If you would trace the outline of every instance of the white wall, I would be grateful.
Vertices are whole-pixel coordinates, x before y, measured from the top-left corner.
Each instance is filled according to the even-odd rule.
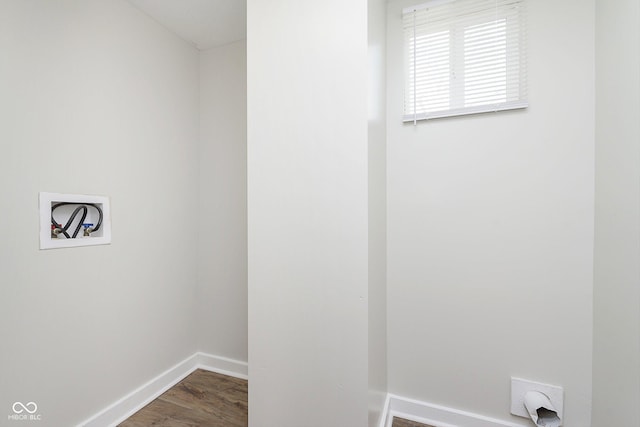
[[[593,393],[593,427],[624,426],[640,426],[640,364],[640,204],[640,4],[634,0],[596,1],[596,194],[595,239],[594,322]]]
[[[369,231],[369,271],[368,343],[369,389],[369,426],[379,425],[379,420],[386,396],[387,386],[387,367],[386,264],[386,96],[386,0],[368,0],[369,90],[368,160],[369,170]]]
[[[530,106],[527,110],[436,120],[414,125],[401,123],[403,87],[401,9],[416,1],[391,1],[388,8],[388,250],[389,391],[404,396],[509,420],[510,375],[563,386],[565,390],[565,427],[590,426],[592,319],[594,164],[594,1],[577,0],[539,0],[529,2],[529,82]]]
[[[367,36],[367,2],[334,0],[315,2],[249,0],[247,17],[248,85],[248,189],[249,359],[249,424],[256,427],[309,425],[313,426],[354,427],[367,425],[368,200],[367,133]]]
[[[123,1],[71,0],[5,0],[0,3],[0,138],[3,154],[0,158],[0,206],[4,225],[0,248],[0,301],[4,304],[0,316],[0,417],[9,415],[13,401],[36,401],[42,418],[38,426],[70,426],[84,419],[196,351],[195,296],[196,270],[196,232],[191,217],[197,204],[198,52]],[[113,242],[110,246],[38,251],[38,192],[42,191],[107,195],[111,198]]]
[[[198,322],[200,329],[198,350],[247,362],[247,239],[246,142],[246,42],[242,41],[200,52],[200,136],[199,159],[199,217],[197,226],[198,234]]]

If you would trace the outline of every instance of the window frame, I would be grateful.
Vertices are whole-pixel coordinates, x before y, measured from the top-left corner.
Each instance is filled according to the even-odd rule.
[[[411,53],[415,48],[416,29],[415,14],[427,9],[458,2],[470,2],[470,0],[433,0],[403,9],[403,24],[404,72],[405,84],[403,122],[415,122],[422,120],[525,108],[529,106],[527,98],[526,57],[526,23],[525,0],[513,0],[509,3],[517,6],[517,12],[511,15],[502,9],[495,9],[493,18],[483,14],[460,23],[459,15],[452,15],[446,23],[435,26],[431,33],[427,24],[420,30],[424,36],[448,31],[449,63],[448,108],[439,110],[417,109],[421,97],[415,96],[416,86],[415,82],[417,69],[415,52]],[[467,80],[465,75],[468,68],[465,64],[465,32],[475,26],[494,23],[504,20],[505,94],[504,101],[467,106],[465,88]],[[413,27],[407,27],[405,20],[407,14],[413,14]],[[517,43],[516,49],[510,43]],[[517,82],[517,86],[513,88],[513,82]],[[514,23],[512,16],[518,18]],[[455,79],[462,80],[456,84]],[[413,29],[413,34],[408,33]]]

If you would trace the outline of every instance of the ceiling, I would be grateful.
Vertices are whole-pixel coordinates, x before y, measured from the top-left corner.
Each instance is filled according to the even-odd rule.
[[[204,50],[226,44],[246,38],[246,0],[127,0],[134,6],[142,11],[167,28],[199,49]]]

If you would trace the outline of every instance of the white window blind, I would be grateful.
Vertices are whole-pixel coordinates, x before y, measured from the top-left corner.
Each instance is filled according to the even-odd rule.
[[[427,3],[404,9],[403,16],[405,55],[405,74],[404,121],[414,121],[434,118],[522,108],[527,107],[526,34],[525,0],[433,0]]]

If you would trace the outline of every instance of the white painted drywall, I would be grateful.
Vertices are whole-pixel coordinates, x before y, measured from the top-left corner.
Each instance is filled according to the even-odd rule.
[[[241,0],[127,0],[179,36],[191,43],[199,49],[204,50],[243,40],[246,36],[246,2]]]
[[[386,93],[386,0],[368,0],[369,90],[368,160],[369,170],[369,259],[369,295],[368,332],[369,402],[369,426],[379,426],[381,411],[385,402],[387,387],[387,365],[386,264]]]
[[[640,426],[640,301],[640,5],[636,0],[596,1],[596,175],[594,315],[593,393],[593,427],[624,426]]]
[[[242,361],[247,361],[247,230],[246,151],[246,42],[242,41],[200,52],[200,127],[199,172],[198,247],[198,322],[200,329],[198,350]]]
[[[529,106],[527,110],[420,122],[417,126],[401,123],[403,90],[401,9],[417,2],[391,1],[388,10],[388,262],[389,392],[404,396],[508,420],[510,375],[565,387],[565,427],[590,426],[592,321],[594,161],[594,1],[572,0],[538,0],[528,2]]]
[[[334,0],[315,2],[249,0],[247,5],[248,111],[248,211],[249,353],[249,425],[253,427],[287,427],[310,426],[355,427],[367,425],[368,208],[367,121],[367,2]]]
[[[192,216],[197,205],[198,51],[122,0],[7,0],[0,2],[0,142],[3,154],[0,158],[0,208],[4,225],[0,248],[0,341],[0,416],[6,421],[14,401],[35,402],[42,420],[36,423],[42,427],[70,426],[82,421],[197,350],[195,305],[197,222]],[[113,234],[112,245],[42,251],[38,249],[38,195],[39,191],[108,195],[111,201]]]

